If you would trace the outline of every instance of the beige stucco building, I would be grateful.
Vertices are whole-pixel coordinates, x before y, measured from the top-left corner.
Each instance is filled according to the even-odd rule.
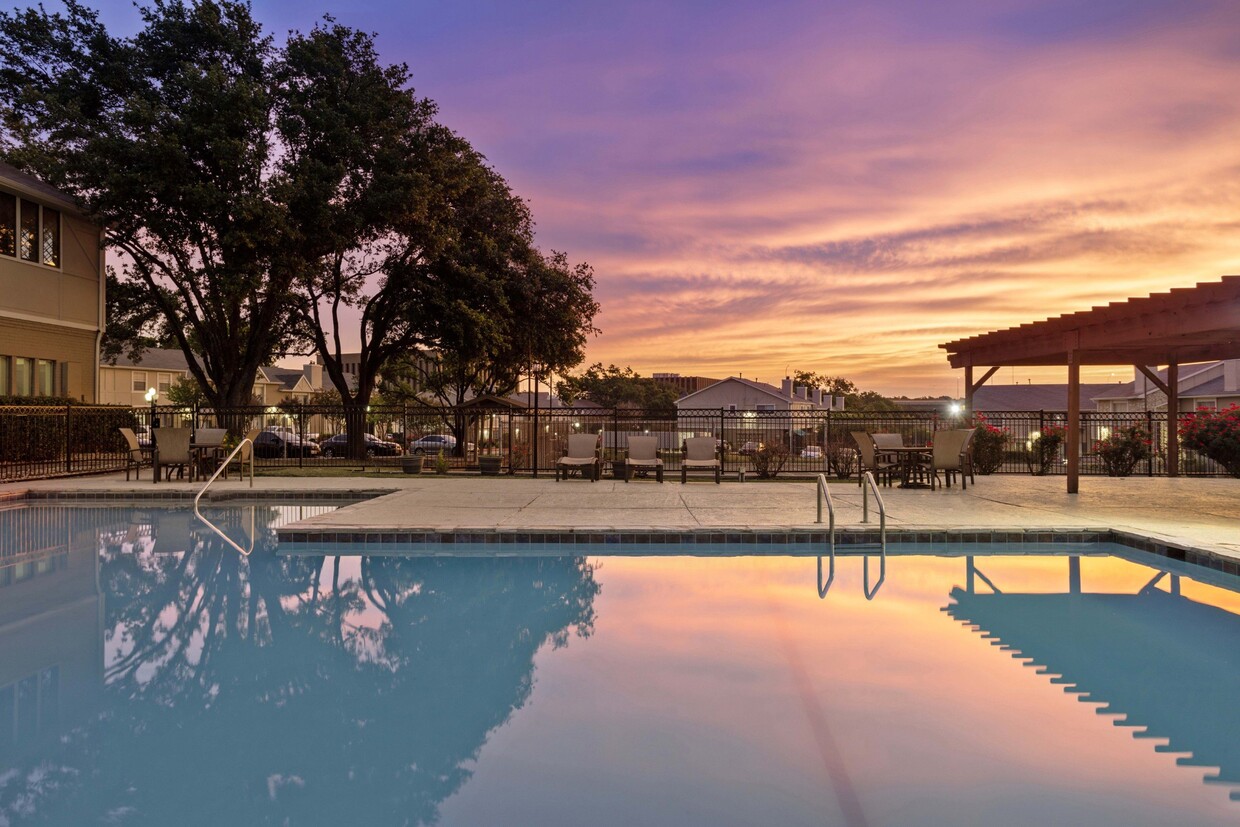
[[[157,404],[169,404],[168,391],[177,381],[190,376],[184,353],[177,349],[148,349],[137,362],[124,355],[118,356],[114,364],[101,364],[99,402],[140,407],[147,405],[145,394],[150,387],[157,390]],[[255,405],[273,406],[288,400],[307,402],[316,393],[322,390],[322,367],[316,364],[307,364],[302,369],[273,367],[269,366],[258,368],[254,388]]]
[[[105,321],[104,264],[100,227],[87,220],[68,197],[33,177],[0,162],[0,396],[59,396],[87,402],[98,402],[98,352]]]

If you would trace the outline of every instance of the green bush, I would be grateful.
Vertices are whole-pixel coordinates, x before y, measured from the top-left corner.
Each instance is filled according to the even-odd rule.
[[[1005,448],[1009,435],[1008,430],[991,424],[982,414],[976,416],[977,424],[972,444],[973,469],[977,474],[988,475],[998,470],[1002,466],[1005,456]]]
[[[1200,453],[1223,466],[1231,476],[1240,478],[1240,407],[1234,404],[1223,410],[1200,409],[1182,419],[1179,431],[1182,446]]]
[[[1031,473],[1038,475],[1044,475],[1049,472],[1059,457],[1059,451],[1066,438],[1066,429],[1060,426],[1048,425],[1039,432],[1035,432],[1027,459]]]
[[[66,445],[73,455],[92,455],[123,452],[127,446],[117,430],[121,427],[136,427],[137,421],[133,409],[126,406],[85,406],[56,398],[0,397],[0,445],[4,446],[0,458],[3,463],[45,462],[64,458]]]
[[[786,445],[779,443],[764,445],[749,456],[758,478],[773,479],[782,470],[789,456],[789,451]]]
[[[1093,450],[1100,458],[1109,476],[1118,477],[1127,477],[1138,463],[1149,458],[1151,454],[1152,439],[1148,431],[1139,424],[1124,428],[1119,428],[1105,438],[1094,442]]]

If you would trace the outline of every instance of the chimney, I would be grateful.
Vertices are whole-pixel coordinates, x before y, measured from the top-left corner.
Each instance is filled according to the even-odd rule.
[[[845,397],[841,395],[832,397],[833,401],[832,408],[836,410],[844,411],[845,407]]]
[[[781,389],[784,396],[791,397],[793,396],[793,383],[790,377],[785,377],[782,382]]]
[[[800,386],[798,390],[800,398],[805,401],[809,401],[809,390],[808,386]]]
[[[813,401],[816,406],[821,407],[823,403],[823,394],[821,388],[813,388]]]
[[[308,363],[303,366],[303,373],[307,380],[315,390],[323,390],[323,368],[322,364],[317,362],[312,363]]]

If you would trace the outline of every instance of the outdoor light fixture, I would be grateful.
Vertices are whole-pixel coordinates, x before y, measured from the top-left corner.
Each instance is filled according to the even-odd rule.
[[[952,403],[949,408],[950,412],[954,417],[960,414],[962,410],[962,406],[958,403]]]
[[[156,400],[158,394],[156,388],[151,387],[147,389],[145,396],[146,401],[153,404]]]

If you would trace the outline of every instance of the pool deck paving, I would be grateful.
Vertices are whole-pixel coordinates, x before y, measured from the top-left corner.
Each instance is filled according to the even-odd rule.
[[[341,496],[354,492],[369,498],[280,529],[284,532],[441,532],[650,530],[668,532],[717,528],[742,531],[803,530],[816,529],[816,485],[814,481],[737,482],[734,478],[719,485],[701,478],[683,485],[669,477],[661,486],[652,479],[633,482],[480,477],[476,475],[412,476],[393,474],[380,477],[257,477],[254,492],[268,498],[275,494]],[[948,531],[1110,530],[1126,532],[1177,547],[1198,550],[1225,561],[1240,562],[1240,480],[1225,478],[1082,478],[1078,495],[1066,494],[1064,477],[997,475],[979,478],[964,491],[959,485],[940,490],[882,488],[890,529]],[[141,501],[155,496],[191,499],[200,486],[182,481],[154,485],[149,478],[126,482],[122,474],[0,484],[0,498],[22,496],[44,497],[62,495]],[[878,524],[872,499],[870,524],[862,524],[862,490],[853,482],[834,482],[829,486],[841,529],[874,529]],[[248,484],[232,480],[213,485],[209,497],[247,497]]]

